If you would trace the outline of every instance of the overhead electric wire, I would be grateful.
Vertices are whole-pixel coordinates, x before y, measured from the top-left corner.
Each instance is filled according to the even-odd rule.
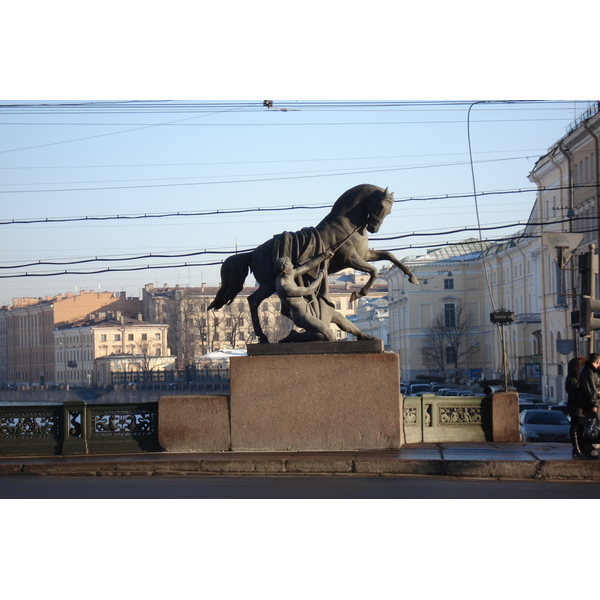
[[[231,177],[231,175],[211,175],[199,177],[195,176],[159,178],[126,179],[72,182],[72,181],[25,183],[0,183],[0,186],[63,185],[79,185],[89,183],[108,183],[142,181],[162,181],[204,179],[211,177]],[[415,170],[461,166],[470,163],[463,161],[417,164],[413,164],[400,167],[390,166],[372,167],[372,172],[378,172],[382,169],[405,170]],[[248,177],[260,177],[266,175],[292,175],[297,176],[308,173],[319,174],[317,173],[331,174],[332,169],[312,170],[306,171],[298,171],[271,173],[251,173],[243,176]],[[485,159],[476,162],[483,163],[505,162],[516,160],[530,160],[535,156],[514,156],[510,157]],[[332,173],[344,175],[358,173],[367,173],[363,167],[355,167],[340,171],[335,171]],[[60,191],[55,189],[37,189],[33,190],[5,190],[0,193],[48,192]],[[94,191],[105,189],[104,187],[87,188]],[[158,187],[162,184],[149,184],[148,187]],[[134,186],[124,186],[117,189],[127,189]],[[81,191],[81,188],[74,188],[73,191]],[[196,183],[192,181],[187,184]],[[279,179],[286,179],[285,176]]]
[[[332,208],[332,203],[312,205],[306,204],[268,207],[236,208],[226,209],[228,208],[196,211],[178,211],[162,213],[145,213],[118,215],[108,215],[34,218],[28,219],[23,218],[0,221],[0,225],[13,225],[51,223],[60,223],[90,221],[128,220],[148,219],[178,217],[195,217],[247,213],[260,213],[305,210],[316,210]],[[463,193],[394,199],[394,203],[414,202],[458,199],[472,197],[472,193]],[[499,190],[478,192],[479,196],[505,195],[538,192],[538,188],[520,188],[511,190]],[[540,191],[554,191],[568,189],[595,187],[595,185],[579,185],[575,186],[556,186],[544,188]]]
[[[225,254],[229,255],[238,254],[239,248],[233,250],[207,250],[178,254],[163,255],[150,253],[138,256],[119,258],[102,258],[97,257],[72,261],[56,262],[39,262],[8,266],[0,266],[0,269],[12,269],[51,265],[71,266],[88,262],[125,262],[150,258],[177,258],[189,256],[196,256],[206,254]],[[214,266],[219,265],[224,261],[189,263],[170,265],[161,265],[157,264],[135,267],[108,267],[103,269],[91,271],[74,271],[22,273],[11,275],[0,275],[0,279],[34,277],[45,277],[65,275],[92,275],[109,272],[135,271],[155,269]],[[449,231],[433,233],[420,233],[404,234],[392,237],[380,238],[371,238],[371,241],[377,242],[419,236],[433,236],[446,235],[466,231],[464,230]],[[538,238],[541,234],[533,234],[519,233],[512,236],[498,239],[485,240],[480,237],[481,250],[484,244],[496,244],[500,242],[525,238]],[[464,240],[433,245],[429,244],[426,248],[450,246],[454,245],[458,246],[474,243],[471,241]],[[389,251],[397,251],[418,248],[422,246],[405,246],[407,247],[388,248]],[[485,228],[486,230],[499,229],[518,226],[522,224],[512,224]],[[564,221],[553,221],[552,224],[557,224]],[[535,226],[540,224],[529,223],[530,226]],[[596,227],[587,231],[597,231]],[[250,251],[255,247],[249,247]]]

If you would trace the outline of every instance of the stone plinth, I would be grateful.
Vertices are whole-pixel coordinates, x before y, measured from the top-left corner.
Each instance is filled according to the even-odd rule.
[[[493,393],[491,400],[492,424],[492,438],[494,442],[520,442],[518,393],[514,392]]]
[[[165,396],[159,398],[158,421],[158,432],[159,444],[164,450],[173,452],[200,451],[222,451],[230,449],[230,437],[228,403],[228,396]]]
[[[323,341],[295,343],[273,344],[247,344],[247,356],[280,355],[319,354],[366,354],[383,353],[384,350],[383,341],[379,339],[372,340],[328,342]]]
[[[396,353],[349,354],[330,354],[260,355],[230,358],[230,409],[232,450],[279,451],[392,449],[400,447],[402,438],[402,410],[399,389],[399,357]],[[297,349],[305,344],[296,344]]]

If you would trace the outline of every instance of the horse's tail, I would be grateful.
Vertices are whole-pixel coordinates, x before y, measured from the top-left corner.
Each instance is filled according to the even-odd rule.
[[[215,298],[208,307],[208,311],[212,309],[217,310],[227,304],[231,304],[235,298],[242,290],[244,286],[244,282],[249,272],[252,252],[249,252],[232,255],[223,262],[221,269],[221,286],[217,293]]]

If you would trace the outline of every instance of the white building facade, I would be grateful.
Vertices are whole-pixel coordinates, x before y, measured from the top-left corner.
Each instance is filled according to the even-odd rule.
[[[473,317],[469,334],[478,356],[465,361],[460,370],[468,377],[480,368],[484,379],[499,379],[506,368],[510,380],[541,394],[548,402],[556,403],[566,400],[564,386],[568,360],[572,357],[600,351],[597,332],[581,338],[579,330],[571,326],[572,314],[578,310],[582,290],[578,267],[580,254],[590,251],[590,244],[598,246],[600,223],[600,184],[599,173],[600,103],[596,102],[570,128],[567,134],[550,148],[547,154],[538,160],[528,179],[537,186],[536,199],[525,229],[504,242],[477,248],[477,240],[428,253],[424,256],[403,258],[403,262],[411,267],[422,283],[414,287],[397,268],[393,267],[388,274],[390,289],[390,350],[400,353],[403,378],[409,379],[432,370],[423,361],[422,350],[435,313],[459,300],[468,306]],[[503,309],[514,313],[514,323],[500,326],[491,322],[490,313]],[[592,296],[599,298],[598,276],[592,283]]]

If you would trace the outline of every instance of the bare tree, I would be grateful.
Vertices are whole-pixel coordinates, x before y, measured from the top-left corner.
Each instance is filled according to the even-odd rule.
[[[196,339],[195,348],[195,354],[205,354],[212,349],[213,339],[215,328],[212,326],[209,313],[207,309],[211,299],[206,297],[199,297],[195,299],[191,316],[190,325],[193,330]]]
[[[444,310],[435,317],[431,327],[427,330],[422,350],[423,361],[429,368],[437,370],[444,371],[449,363],[457,371],[460,364],[467,361],[473,349],[467,342],[468,335],[473,323],[473,319],[462,301],[455,303],[448,303],[444,305]]]
[[[276,302],[273,304],[263,303],[260,318],[261,327],[271,342],[277,342],[287,336],[294,327],[293,322],[288,318],[281,314],[281,302]]]
[[[243,342],[247,341],[248,331],[252,329],[250,327],[251,321],[251,316],[248,303],[245,298],[235,299],[232,304],[226,305],[223,309],[223,314],[224,321],[223,325],[225,334],[228,341],[234,349],[238,342]]]

